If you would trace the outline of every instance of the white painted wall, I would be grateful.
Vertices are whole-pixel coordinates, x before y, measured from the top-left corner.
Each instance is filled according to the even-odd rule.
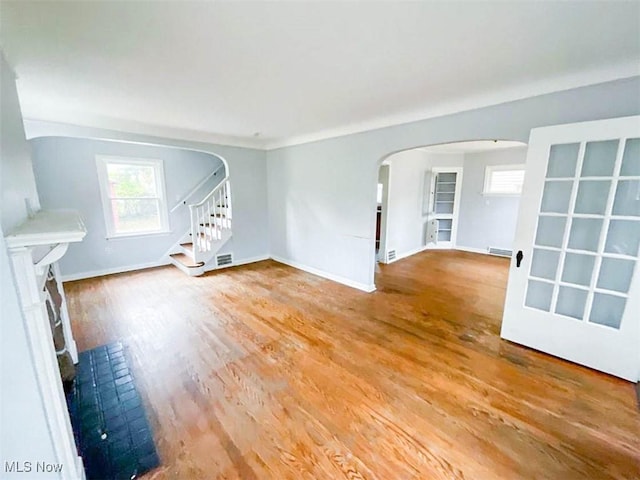
[[[24,133],[14,77],[9,66],[0,53],[1,96],[0,189],[2,201],[2,220],[0,228],[0,469],[2,478],[20,478],[26,474],[8,474],[4,472],[5,462],[43,461],[53,463],[56,459],[44,412],[43,402],[38,389],[35,371],[27,341],[27,337],[14,278],[10,266],[4,236],[11,229],[26,219],[27,213],[23,198],[31,198],[37,207],[37,196],[28,147]],[[56,475],[42,474],[39,478],[60,478]]]
[[[525,164],[527,147],[519,147],[510,149],[464,154],[464,171],[458,227],[457,247],[486,251],[489,246],[510,249],[512,248],[517,220],[520,196],[482,195],[486,166],[497,165]]]
[[[32,139],[51,135],[81,139],[116,140],[147,145],[175,147],[218,155],[225,160],[229,168],[233,200],[234,227],[232,239],[221,249],[220,253],[233,252],[235,263],[254,261],[269,256],[269,246],[267,200],[267,180],[266,155],[264,151],[134,134],[118,131],[26,120],[25,125],[27,137]],[[73,264],[65,263],[63,272],[65,276],[73,272],[78,276],[83,273],[89,276],[95,271],[110,265],[136,265],[148,261],[160,261],[160,247],[154,247],[153,255],[146,256],[150,250],[148,242],[150,237],[146,237],[145,244],[135,243],[135,254],[130,256],[115,246],[112,255],[104,252],[105,242],[100,244],[102,251],[95,253],[96,259],[79,258],[81,253],[74,251],[76,245],[70,246],[67,256],[75,260]],[[55,199],[55,205],[83,209],[84,198],[91,198],[93,194],[80,187],[73,187],[77,193],[68,197],[61,194],[54,194],[55,185],[46,178],[46,173],[56,165],[41,171],[41,167],[49,161],[38,153],[37,168],[39,183],[46,192],[43,196],[47,204]],[[67,168],[63,173],[73,176],[73,182],[88,182],[93,178],[95,166],[94,160],[75,158],[82,168],[82,173],[75,174]],[[103,222],[101,210],[96,213],[93,207],[88,216],[98,222]],[[167,237],[157,237],[158,243],[162,243],[165,252],[172,244]],[[99,223],[89,227],[88,237],[96,234],[101,227]],[[110,240],[110,246],[127,240]],[[94,253],[85,251],[82,255],[91,257]],[[86,249],[83,245],[88,243],[82,242],[77,249]],[[182,165],[185,170],[189,167]]]
[[[541,96],[445,116],[276,150],[267,151],[268,171],[269,224],[272,256],[361,288],[373,288],[375,258],[375,220],[376,186],[380,161],[391,153],[421,146],[490,138],[527,142],[530,130],[534,127],[640,114],[640,76]]]

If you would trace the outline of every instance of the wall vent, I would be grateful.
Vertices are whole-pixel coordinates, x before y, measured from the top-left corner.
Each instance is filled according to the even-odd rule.
[[[233,264],[233,255],[232,253],[228,253],[226,254],[222,254],[216,255],[216,265],[220,267],[220,266],[224,266]]]
[[[396,251],[394,248],[393,250],[389,250],[387,253],[387,257],[386,259],[387,263],[390,263],[396,260]]]
[[[498,248],[496,247],[488,247],[488,252],[491,256],[492,255],[511,258],[512,254],[512,250]]]

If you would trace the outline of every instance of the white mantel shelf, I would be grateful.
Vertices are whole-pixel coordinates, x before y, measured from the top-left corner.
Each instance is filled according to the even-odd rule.
[[[7,247],[14,248],[77,242],[81,241],[85,236],[87,232],[79,213],[74,210],[40,210],[32,217],[28,219],[5,237]]]

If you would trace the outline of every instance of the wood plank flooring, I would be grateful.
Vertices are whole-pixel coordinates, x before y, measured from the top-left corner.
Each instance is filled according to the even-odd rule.
[[[271,261],[211,273],[203,277],[191,278],[171,267],[65,283],[74,332],[81,351],[119,339],[124,344],[140,393],[145,401],[163,466],[144,479],[470,479],[640,479],[640,419],[633,384],[500,340],[499,329],[509,262],[505,259],[461,252],[424,252],[378,269],[376,293],[366,294]]]

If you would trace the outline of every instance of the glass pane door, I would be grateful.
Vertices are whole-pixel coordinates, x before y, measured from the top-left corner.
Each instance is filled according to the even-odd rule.
[[[640,245],[640,138],[633,138],[551,145],[549,152],[548,162],[540,204],[524,303],[525,307],[555,314],[578,321],[616,329],[620,328],[628,297]]]

